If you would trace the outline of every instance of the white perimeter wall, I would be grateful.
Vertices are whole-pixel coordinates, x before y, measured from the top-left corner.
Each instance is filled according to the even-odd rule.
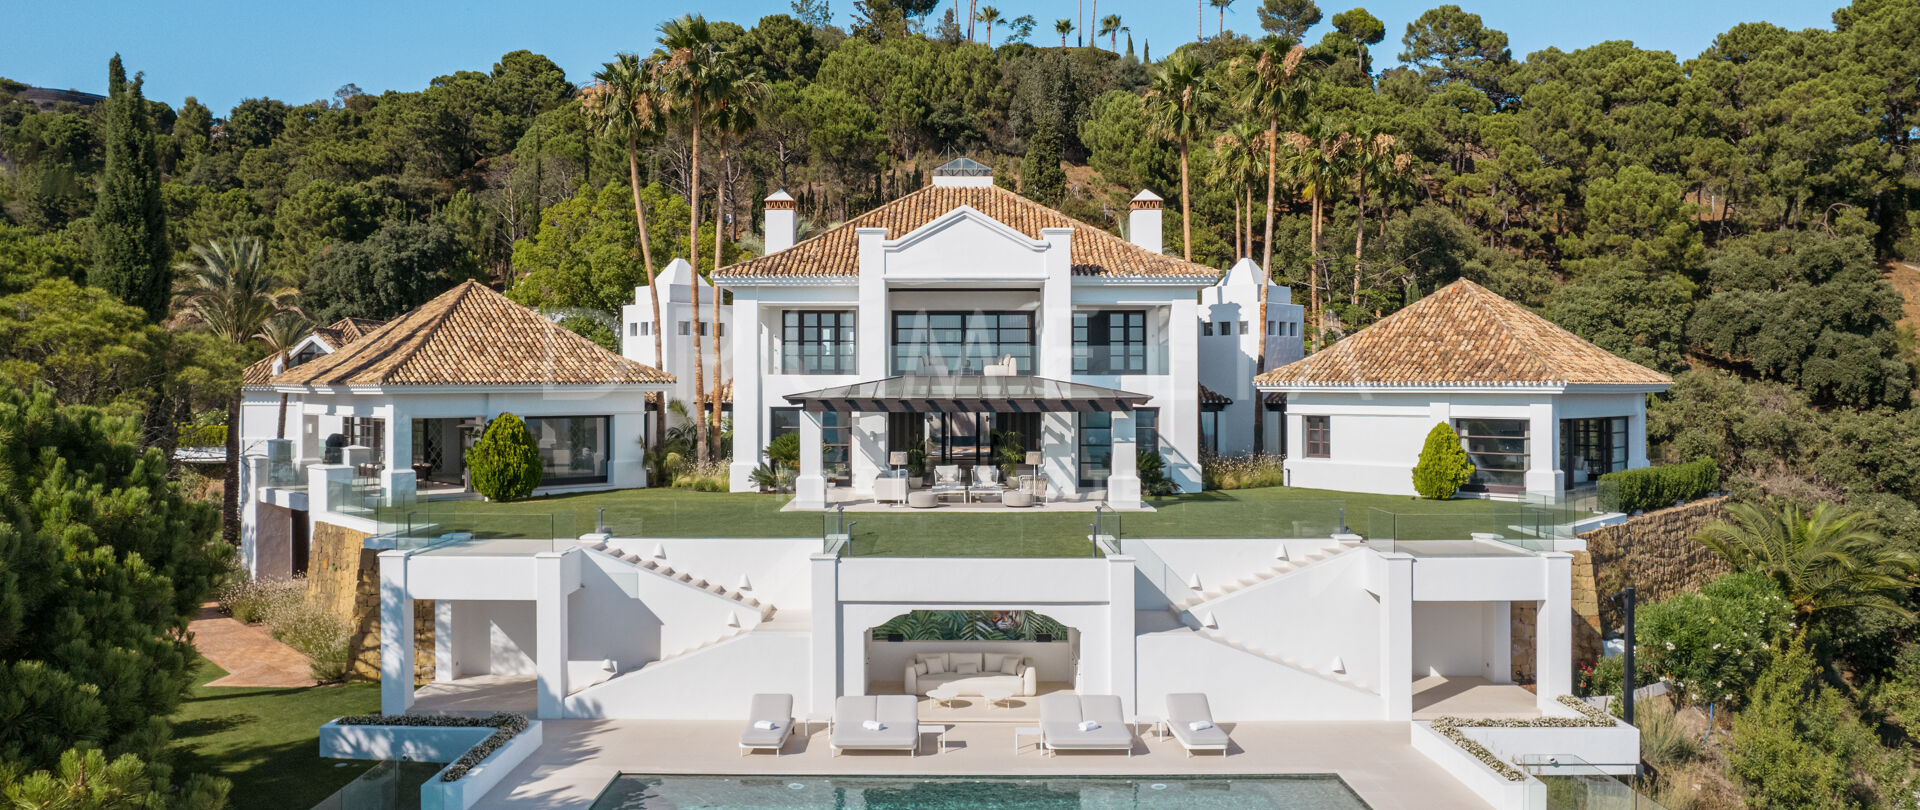
[[[564,701],[566,718],[675,719],[740,722],[744,726],[752,694],[781,693],[794,695],[796,713],[805,712],[808,684],[809,634],[804,632],[751,631],[686,656],[662,662],[637,672],[626,673],[572,695]]]
[[[1432,675],[1451,677],[1485,677],[1498,682],[1507,681],[1510,667],[1510,607],[1508,602],[1417,602],[1413,602],[1412,676],[1416,679]]]
[[[1374,721],[1382,718],[1384,710],[1381,698],[1228,646],[1185,630],[1139,635],[1137,651],[1139,712],[1164,716],[1167,694],[1193,692],[1206,694],[1215,720],[1226,723],[1256,721]]]
[[[460,600],[436,600],[436,678],[443,680],[479,675],[531,675],[535,673],[533,655],[537,648],[536,604],[528,601]]]

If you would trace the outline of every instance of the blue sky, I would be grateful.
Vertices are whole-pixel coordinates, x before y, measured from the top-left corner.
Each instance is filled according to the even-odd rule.
[[[548,55],[578,82],[618,51],[650,49],[658,22],[690,9],[747,25],[767,14],[789,11],[788,0],[705,0],[689,2],[582,0],[567,4],[478,0],[292,1],[178,0],[174,2],[78,0],[6,0],[0,8],[0,75],[35,85],[103,93],[106,61],[118,50],[131,70],[145,71],[148,96],[177,105],[192,94],[220,115],[244,97],[267,96],[298,103],[324,98],[349,81],[370,92],[422,89],[433,77],[462,69],[487,70],[500,54],[523,48]],[[1607,3],[1566,3],[1535,0],[1458,0],[1460,5],[1509,35],[1516,56],[1554,45],[1566,51],[1617,38],[1676,53],[1684,61],[1709,45],[1715,35],[1739,22],[1763,20],[1789,28],[1829,27],[1832,7],[1816,0],[1617,0]],[[1194,6],[1153,0],[1108,0],[1098,3],[1099,14],[1119,13],[1136,38],[1162,54],[1194,36]],[[1387,25],[1387,40],[1377,47],[1376,65],[1390,66],[1407,23],[1442,0],[1378,0],[1363,4]],[[1006,19],[1030,13],[1042,21],[1033,40],[1051,40],[1051,20],[1075,15],[1075,0],[996,0]],[[1226,17],[1229,30],[1257,31],[1256,0],[1238,0]],[[831,0],[836,24],[846,25],[853,0]],[[1344,0],[1319,0],[1326,17],[1351,6]],[[1217,18],[1210,7],[1206,16],[1210,34]],[[1308,39],[1331,27],[1324,21]]]

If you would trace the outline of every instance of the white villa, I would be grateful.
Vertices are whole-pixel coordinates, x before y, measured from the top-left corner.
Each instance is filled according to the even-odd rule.
[[[457,781],[430,781],[431,806],[583,806],[619,772],[822,774],[1239,773],[1337,772],[1373,807],[1541,807],[1547,794],[1535,775],[1576,761],[1616,775],[1638,767],[1638,731],[1564,700],[1573,689],[1573,557],[1585,548],[1566,522],[1490,509],[1433,537],[1393,528],[1351,533],[1345,504],[1281,500],[1210,520],[1199,498],[1155,515],[1142,496],[1135,450],[1157,449],[1177,490],[1199,492],[1202,457],[1251,451],[1255,408],[1267,409],[1266,443],[1287,449],[1296,485],[1395,493],[1412,462],[1388,455],[1305,464],[1307,433],[1338,451],[1367,442],[1415,453],[1431,419],[1514,419],[1551,448],[1565,420],[1623,417],[1621,464],[1644,464],[1643,409],[1630,401],[1666,379],[1613,358],[1579,354],[1596,373],[1569,377],[1566,342],[1467,281],[1446,290],[1301,362],[1300,310],[1248,260],[1224,272],[1162,254],[1160,198],[1140,192],[1124,240],[997,187],[980,164],[956,160],[922,189],[797,244],[787,195],[767,199],[767,255],[719,270],[716,289],[731,295],[713,326],[713,288],[679,260],[660,273],[664,361],[655,355],[651,291],[641,287],[624,313],[617,356],[472,282],[388,323],[330,326],[285,369],[267,361],[246,378],[243,557],[256,577],[281,579],[303,570],[308,542],[359,570],[315,570],[367,610],[387,714],[526,712],[535,726]],[[528,419],[546,461],[542,494],[644,487],[648,401],[691,400],[693,284],[712,340],[721,340],[720,397],[733,414],[732,494],[661,490],[646,520],[538,521],[571,502],[534,499],[505,512],[470,503],[460,452],[477,428],[506,411]],[[1460,369],[1541,367],[1535,382],[1422,383],[1402,390],[1364,370],[1450,353]],[[400,725],[351,732],[329,723],[321,747],[330,756],[388,756],[444,730]],[[749,495],[769,441],[800,434],[793,495]],[[1513,482],[1552,492],[1567,464],[1534,452]],[[1020,534],[1049,542],[1003,557],[968,550]],[[1319,374],[1334,356],[1372,387],[1341,388]],[[1017,462],[1018,482],[948,475]],[[1468,316],[1445,341],[1405,325]],[[1253,381],[1259,341],[1277,370]],[[1457,342],[1476,329],[1492,342]]]
[[[1411,475],[1428,432],[1439,422],[1453,425],[1476,468],[1467,491],[1554,497],[1594,482],[1605,473],[1646,466],[1646,395],[1668,389],[1672,379],[1612,354],[1471,281],[1461,279],[1312,356],[1265,372],[1254,380],[1260,390],[1287,396],[1287,471],[1289,485],[1346,491],[1414,495]]]

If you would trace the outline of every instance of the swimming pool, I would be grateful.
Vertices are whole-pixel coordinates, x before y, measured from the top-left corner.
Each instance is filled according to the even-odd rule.
[[[1078,808],[1195,808],[1247,810],[1368,810],[1368,806],[1336,775],[1182,778],[1125,778],[1067,777],[1046,779],[986,778],[687,776],[624,774],[613,780],[591,807],[595,810],[659,810],[663,808],[726,808],[730,810],[810,810],[814,808],[866,808],[870,810],[945,810],[961,808],[986,808],[990,810],[1071,810]]]

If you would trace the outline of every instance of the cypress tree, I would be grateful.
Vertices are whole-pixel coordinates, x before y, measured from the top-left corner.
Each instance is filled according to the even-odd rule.
[[[1053,115],[1043,116],[1030,139],[1021,168],[1023,195],[1051,208],[1058,208],[1064,200],[1067,179],[1061,165],[1061,143]]]
[[[90,285],[106,289],[121,300],[144,310],[150,320],[160,321],[167,311],[171,282],[171,250],[167,238],[156,148],[139,75],[129,82],[117,53],[109,65],[109,97],[105,104],[105,158],[93,221],[93,264],[87,280]]]

